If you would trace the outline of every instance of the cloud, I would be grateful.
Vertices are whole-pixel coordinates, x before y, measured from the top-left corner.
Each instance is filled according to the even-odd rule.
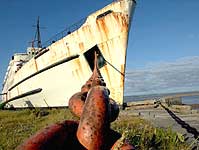
[[[127,71],[125,82],[125,95],[140,95],[145,94],[166,93],[175,92],[194,91],[198,91],[199,89],[199,56],[193,56],[191,57],[187,57],[181,58],[173,62],[171,62],[149,63],[145,69],[141,70],[137,70]]]

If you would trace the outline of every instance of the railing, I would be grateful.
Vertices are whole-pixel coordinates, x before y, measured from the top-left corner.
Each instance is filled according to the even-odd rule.
[[[76,23],[68,27],[64,30],[56,34],[49,39],[41,45],[43,45],[43,47],[46,47],[53,43],[54,43],[59,40],[66,36],[67,35],[73,32],[79,28],[80,28],[82,24],[86,21],[87,18],[84,18],[82,19]]]
[[[86,21],[87,17],[85,18],[84,18],[73,24],[62,31],[56,34],[50,38],[42,44],[44,48],[45,48],[52,44],[61,39],[67,35],[73,32],[79,28],[80,28],[82,24]],[[116,2],[121,1],[123,0],[113,0],[113,2]],[[136,1],[134,0],[133,1],[136,3]],[[109,13],[110,13],[110,11],[106,12]]]

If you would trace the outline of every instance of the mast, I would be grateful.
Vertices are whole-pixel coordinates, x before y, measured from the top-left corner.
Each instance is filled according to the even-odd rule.
[[[37,27],[36,25],[37,29],[36,33],[37,35],[37,46],[38,48],[42,48],[41,40],[40,29],[40,28],[39,15],[37,21]]]

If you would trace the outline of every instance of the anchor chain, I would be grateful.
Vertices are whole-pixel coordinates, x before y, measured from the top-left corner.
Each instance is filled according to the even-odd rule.
[[[72,113],[76,116],[80,118],[79,122],[68,120],[61,123],[57,123],[46,128],[38,132],[27,140],[17,148],[23,150],[62,150],[66,149],[77,150],[86,150],[84,149],[93,150],[133,150],[134,148],[128,141],[124,136],[110,128],[110,123],[116,120],[119,114],[119,107],[113,99],[109,97],[110,93],[109,89],[107,88],[102,76],[99,70],[97,60],[97,54],[95,51],[94,69],[92,74],[88,81],[81,87],[81,91],[74,94],[69,100],[69,108]]]

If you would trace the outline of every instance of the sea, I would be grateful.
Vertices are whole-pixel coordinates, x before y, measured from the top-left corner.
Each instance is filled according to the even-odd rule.
[[[199,104],[199,96],[185,96],[187,97],[182,97],[182,103],[185,104]]]
[[[145,100],[148,99],[158,99],[166,95],[170,95],[168,94],[153,94],[149,95],[144,95],[128,96],[124,96],[124,102],[139,101]],[[199,104],[199,96],[186,96],[182,97],[182,103],[185,104]]]

